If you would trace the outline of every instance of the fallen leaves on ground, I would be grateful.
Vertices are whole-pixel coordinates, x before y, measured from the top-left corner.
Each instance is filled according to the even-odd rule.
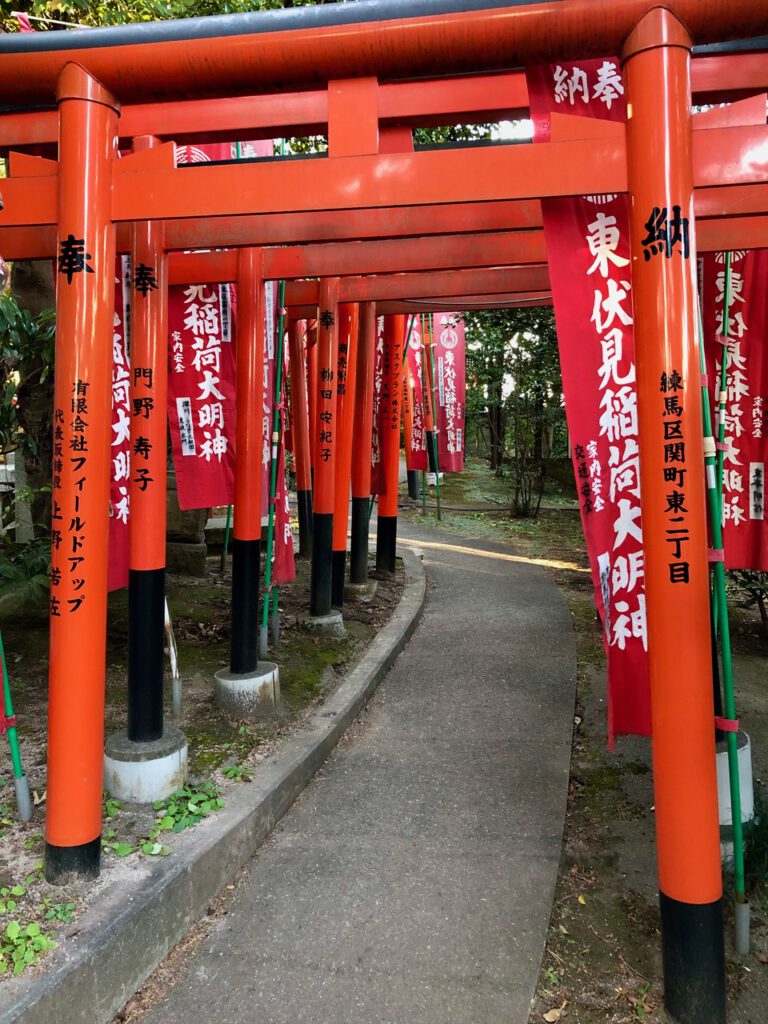
[[[564,1000],[559,1008],[553,1008],[549,1010],[542,1015],[542,1019],[548,1024],[556,1024],[563,1019],[568,1002],[567,1000]]]

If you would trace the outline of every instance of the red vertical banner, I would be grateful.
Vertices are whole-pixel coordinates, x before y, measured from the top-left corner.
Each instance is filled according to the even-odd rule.
[[[723,453],[723,542],[725,567],[768,571],[768,522],[765,511],[765,469],[768,462],[768,302],[766,298],[766,283],[768,279],[768,250],[734,251],[731,256],[730,303],[727,348],[728,356],[725,401],[725,449]],[[703,317],[708,384],[713,408],[717,414],[721,375],[726,283],[725,253],[709,253],[702,256],[701,279]]]
[[[618,59],[612,58],[599,58],[571,63],[546,64],[531,66],[526,69],[531,118],[533,123],[535,142],[545,142],[551,139],[551,114],[556,113],[623,122],[626,118],[626,105],[622,75]]]
[[[371,447],[371,495],[384,494],[384,487],[381,438],[382,438],[381,418],[384,406],[385,370],[384,317],[379,315],[376,322],[376,341],[374,367],[373,421]]]
[[[651,729],[639,468],[639,457],[628,208],[624,194],[543,200],[542,207],[569,432],[583,527],[590,559],[597,608],[602,618],[608,665],[609,739],[616,734],[649,734]],[[603,59],[572,64],[554,64],[528,69],[529,94],[536,142],[550,138],[549,115],[556,112],[623,121],[627,115],[618,60]]]
[[[465,331],[463,321],[459,313],[434,313],[433,318],[433,344],[435,375],[436,408],[435,412],[438,441],[438,461],[440,472],[461,472],[464,467],[464,449],[466,400]]]
[[[404,384],[411,410],[412,422],[410,442],[410,468],[417,471],[426,471],[428,467],[427,460],[426,429],[424,405],[422,363],[424,356],[424,347],[422,339],[420,318],[417,314],[407,321],[410,334],[404,378]]]
[[[273,580],[276,585],[281,585],[295,579],[295,567],[292,530],[290,516],[290,507],[285,475],[285,433],[281,430],[281,442],[279,448],[275,505],[275,518]],[[284,418],[282,409],[280,415]],[[287,407],[283,401],[283,408]]]
[[[130,262],[127,256],[117,256],[115,272],[115,303],[113,327],[111,470],[110,483],[110,512],[108,554],[108,591],[128,586],[129,564],[129,530],[130,428],[130,367],[128,338],[130,322]]]
[[[169,351],[168,410],[180,508],[187,510],[231,504],[234,496],[235,382],[235,366],[232,339],[232,288],[228,285],[193,285],[170,288],[168,301]]]
[[[262,449],[262,519],[268,516],[271,460],[271,442],[274,402],[276,355],[275,296],[276,287],[274,281],[268,281],[263,283],[265,291],[264,302],[264,367],[263,390]]]

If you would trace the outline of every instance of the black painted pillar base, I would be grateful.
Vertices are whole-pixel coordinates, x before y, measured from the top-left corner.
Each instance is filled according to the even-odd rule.
[[[164,644],[165,569],[129,570],[128,688],[127,732],[129,740],[136,742],[149,742],[162,738],[163,730]]]
[[[353,497],[351,513],[350,571],[350,582],[354,584],[366,584],[368,577],[369,519],[370,499],[366,497]]]
[[[232,591],[231,614],[232,624],[230,658],[230,672],[237,674],[256,672],[258,661],[260,562],[260,540],[241,540],[234,538],[232,544]]]
[[[297,490],[298,519],[299,523],[299,557],[310,558],[312,553],[312,490]]]
[[[345,572],[346,566],[346,550],[334,550],[332,554],[332,603],[333,607],[339,608],[343,607],[344,599]]]
[[[407,475],[408,493],[410,498],[416,500],[420,499],[421,495],[418,470],[408,470]]]
[[[74,879],[97,879],[100,873],[101,835],[97,838],[87,843],[70,847],[62,847],[46,842],[44,858],[44,873],[46,882],[63,885]]]
[[[438,473],[436,453],[435,436],[433,431],[426,431],[426,437],[429,473]]]
[[[671,899],[660,892],[660,902],[665,1006],[670,1015],[681,1024],[725,1024],[726,1017],[724,934],[722,900],[706,904],[690,904]]]
[[[332,609],[332,555],[333,513],[313,513],[313,535],[310,588],[310,616],[322,616],[330,614]]]
[[[397,516],[383,516],[379,514],[377,522],[376,567],[378,572],[394,573],[396,564]]]

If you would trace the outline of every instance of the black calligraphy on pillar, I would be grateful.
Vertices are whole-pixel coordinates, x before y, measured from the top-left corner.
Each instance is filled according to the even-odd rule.
[[[321,312],[320,317],[320,323],[324,328],[329,329],[335,324],[335,319],[331,310],[326,309]]]
[[[641,241],[645,262],[660,254],[670,259],[677,250],[685,260],[690,257],[689,219],[681,216],[681,207],[675,204],[672,208],[672,217],[669,216],[667,207],[654,207],[645,225],[647,236]]]
[[[58,406],[54,412],[54,453],[53,466],[52,545],[53,563],[67,562],[69,567],[66,575],[61,564],[52,564],[50,575],[51,590],[50,613],[53,618],[60,618],[63,610],[69,613],[77,612],[86,600],[86,577],[81,568],[86,560],[87,520],[81,515],[88,461],[89,395],[90,383],[78,378],[73,384],[70,405],[71,418],[67,424],[65,411]],[[73,482],[72,495],[65,507],[60,499],[65,458],[69,461]],[[64,599],[58,595],[65,580],[72,596]],[[71,454],[65,455],[65,444]],[[70,427],[68,437],[64,426]]]
[[[390,397],[390,424],[391,430],[395,432],[399,430],[400,424],[400,403],[401,391],[396,382]],[[392,374],[394,382],[398,380],[401,375],[401,350],[399,345],[395,345],[391,356],[392,362]]]
[[[145,298],[150,291],[158,289],[158,284],[153,267],[148,266],[143,263],[138,263],[134,272],[134,289]]]
[[[153,447],[149,439],[139,435],[134,443],[133,450],[134,455],[147,461]]]
[[[153,391],[153,367],[135,366],[132,368],[133,386],[135,390],[142,388],[146,391]],[[149,420],[154,408],[154,396],[132,396],[132,405],[134,418]],[[148,463],[154,445],[151,440],[139,433],[132,445],[133,456]],[[150,475],[150,468],[146,467],[135,468],[135,474],[132,479],[133,484],[143,493],[154,483],[154,477]]]
[[[348,343],[346,341],[339,343],[338,366],[337,394],[343,397],[346,393],[346,382],[348,358]]]
[[[133,482],[138,486],[139,490],[143,492],[146,491],[149,485],[155,481],[149,474],[149,469],[142,467],[137,469]]]
[[[666,486],[664,495],[666,503],[664,512],[666,517],[665,541],[669,546],[669,577],[671,584],[688,583],[690,578],[690,565],[685,556],[686,546],[691,538],[687,524],[687,498],[685,490],[686,466],[686,446],[683,429],[683,410],[679,393],[683,390],[684,380],[677,369],[661,373],[659,389],[663,396],[662,431],[664,446],[664,461],[663,476]]]
[[[88,261],[92,259],[91,254],[85,251],[85,242],[83,238],[77,239],[71,232],[60,244],[60,251],[58,257],[58,272],[66,276],[68,285],[72,283],[74,276],[84,272],[93,274],[94,270]]]
[[[326,463],[331,459],[332,451],[330,446],[333,442],[333,424],[334,414],[331,408],[322,408],[317,416],[320,422],[319,437],[320,447],[320,457]],[[329,367],[319,367],[319,378],[326,386],[319,389],[319,394],[321,401],[328,402],[332,401],[333,395],[333,388],[328,386],[334,379],[334,371]]]
[[[133,398],[133,414],[138,417],[142,416],[146,419],[149,419],[150,414],[154,407],[154,402],[153,398],[147,397]]]

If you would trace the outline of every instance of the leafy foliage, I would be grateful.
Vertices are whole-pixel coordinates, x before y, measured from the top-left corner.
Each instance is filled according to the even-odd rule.
[[[0,296],[0,387],[2,391],[2,399],[0,403],[0,451],[5,453],[22,444],[34,453],[37,441],[23,431],[17,415],[18,395],[20,388],[30,386],[29,375],[23,375],[25,362],[29,354],[34,351],[38,357],[41,365],[33,372],[39,383],[44,383],[48,378],[53,361],[55,334],[55,315],[53,310],[46,310],[35,318],[28,310],[21,308],[11,292]]]
[[[29,966],[35,963],[45,952],[56,947],[55,941],[47,934],[41,930],[40,925],[34,922],[24,925],[13,919],[7,925],[5,931],[0,939],[0,975],[11,969],[14,975],[20,974]]]
[[[13,913],[17,907],[16,898],[23,897],[26,893],[26,887],[19,885],[13,885],[0,887],[0,914]]]
[[[164,812],[157,819],[155,825],[150,833],[150,839],[154,839],[164,831],[180,832],[198,823],[210,813],[224,806],[224,801],[220,795],[220,790],[212,783],[203,783],[195,787],[187,785],[170,796],[167,800],[154,802],[153,807]]]
[[[76,906],[74,902],[58,903],[52,903],[48,898],[44,898],[39,907],[39,912],[43,914],[46,921],[55,921],[67,924],[71,922],[73,918]]]
[[[467,339],[467,419],[477,424],[486,419],[489,430],[491,466],[501,476],[509,463],[513,472],[513,515],[528,515],[537,511],[543,487],[545,457],[564,448],[565,426],[561,379],[554,318],[551,308],[530,308],[467,312],[463,313]]]
[[[13,9],[41,18],[47,18],[73,25],[98,26],[111,26],[130,23],[178,19],[223,14],[244,13],[256,10],[265,10],[312,5],[316,0],[238,0],[160,0],[19,0]],[[6,31],[15,31],[19,28],[16,19],[6,15],[2,20]],[[44,23],[36,23],[35,27],[44,28]]]

